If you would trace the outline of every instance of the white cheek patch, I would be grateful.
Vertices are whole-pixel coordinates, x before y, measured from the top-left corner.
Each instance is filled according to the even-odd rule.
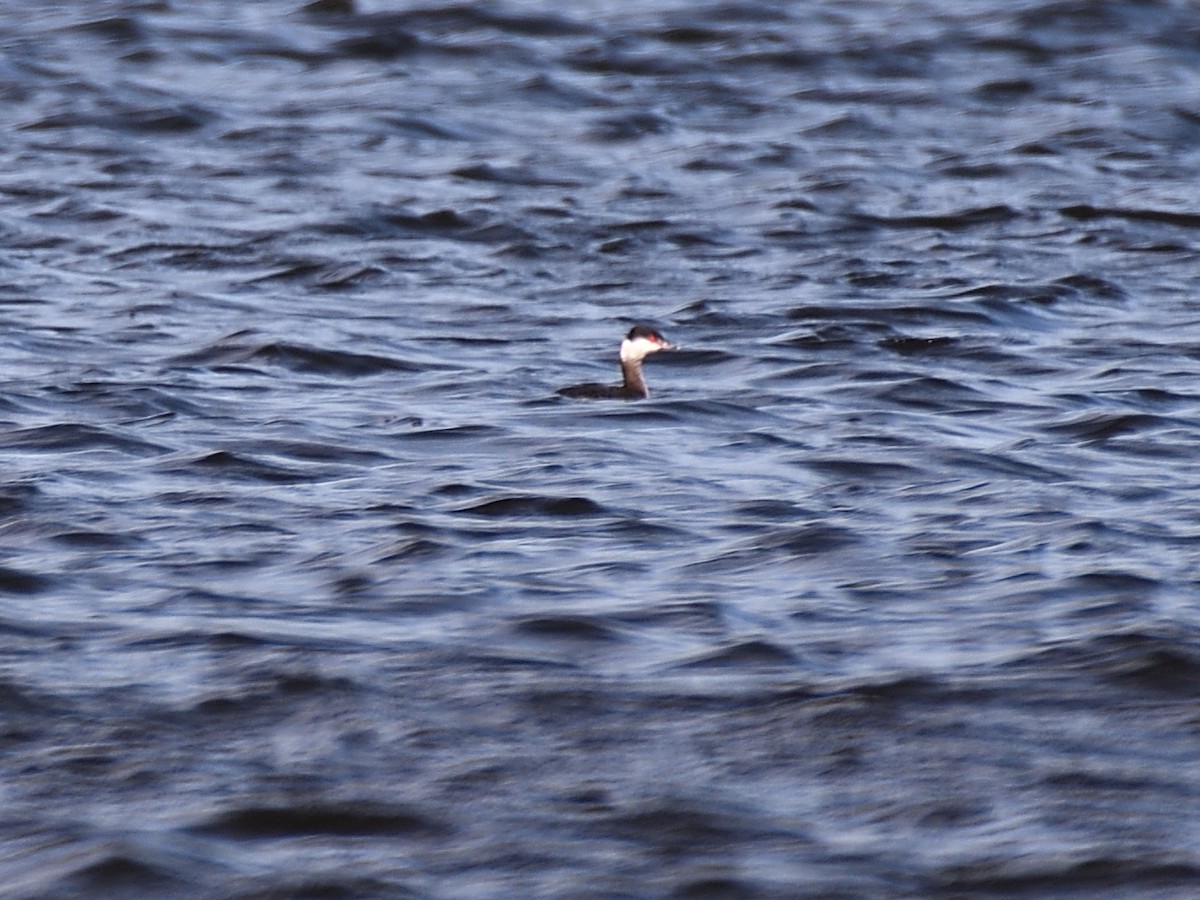
[[[640,360],[648,354],[662,349],[661,345],[652,340],[643,337],[639,337],[631,340],[627,338],[622,342],[620,356],[622,361]]]

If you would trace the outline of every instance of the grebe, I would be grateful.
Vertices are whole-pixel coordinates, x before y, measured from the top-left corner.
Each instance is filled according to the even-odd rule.
[[[618,387],[594,383],[581,384],[561,389],[557,393],[563,396],[581,399],[614,399],[635,400],[649,397],[649,392],[642,374],[642,362],[647,355],[662,350],[676,349],[661,334],[649,327],[639,325],[632,328],[621,343],[620,359],[624,383]]]

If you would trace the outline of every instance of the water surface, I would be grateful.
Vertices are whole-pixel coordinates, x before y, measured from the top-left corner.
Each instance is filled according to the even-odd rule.
[[[1200,876],[1196,693],[1200,685],[1200,319],[1195,306],[1200,218],[1200,14],[1177,2],[609,3],[364,4],[207,1],[16,5],[0,10],[0,88],[10,125],[0,149],[4,280],[0,292],[0,708],[5,817],[0,871],[12,897],[712,897],[1192,896]],[[651,400],[584,404],[554,396],[564,384],[617,378],[616,344],[633,322],[651,323],[685,348],[647,361]]]

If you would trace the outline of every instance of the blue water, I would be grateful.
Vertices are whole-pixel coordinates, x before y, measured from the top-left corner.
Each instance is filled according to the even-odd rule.
[[[10,897],[1192,897],[1200,880],[1200,775],[1195,764],[1200,683],[1200,244],[1200,12],[1179,2],[535,3],[201,2],[11,3],[0,9],[0,91],[9,125],[0,148],[0,723],[4,815],[0,875]],[[649,401],[573,402],[554,393],[572,382],[617,380],[616,345],[640,321],[683,347],[648,359]]]

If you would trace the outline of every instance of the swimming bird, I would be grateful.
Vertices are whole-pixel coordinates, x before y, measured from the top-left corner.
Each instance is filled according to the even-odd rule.
[[[676,349],[658,331],[647,326],[639,325],[632,328],[621,343],[619,358],[624,379],[620,387],[594,383],[580,384],[560,389],[557,393],[563,396],[580,399],[612,399],[635,400],[650,397],[642,372],[642,363],[646,356],[657,351]]]

